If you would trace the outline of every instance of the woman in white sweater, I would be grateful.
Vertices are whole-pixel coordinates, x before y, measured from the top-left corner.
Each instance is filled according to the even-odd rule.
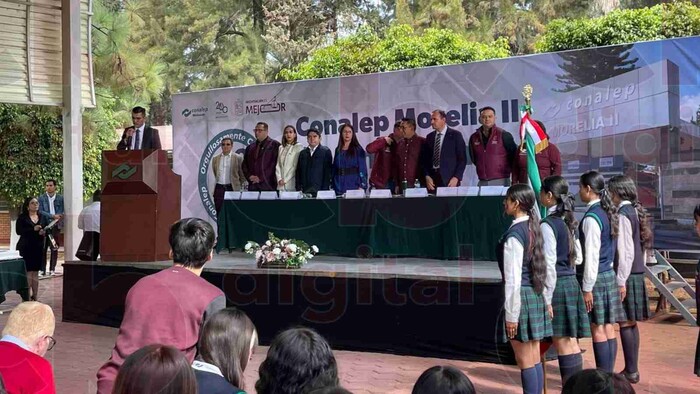
[[[285,191],[295,191],[295,176],[299,154],[303,148],[297,141],[297,131],[292,125],[286,125],[283,132],[282,144],[279,148],[278,160],[276,167],[276,178],[278,182],[278,190]]]

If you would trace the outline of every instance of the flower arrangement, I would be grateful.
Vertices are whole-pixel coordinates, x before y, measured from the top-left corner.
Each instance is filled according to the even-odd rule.
[[[262,246],[253,241],[248,241],[244,249],[247,254],[254,254],[258,268],[299,268],[320,251],[316,245],[309,246],[306,242],[293,239],[282,239],[278,238],[272,233],[268,233],[268,239]]]

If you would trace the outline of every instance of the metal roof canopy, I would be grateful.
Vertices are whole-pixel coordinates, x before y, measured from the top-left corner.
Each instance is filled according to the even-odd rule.
[[[19,104],[52,105],[63,106],[62,53],[62,0],[0,0],[0,30],[3,42],[0,51],[0,102]],[[92,0],[80,0],[80,55],[80,63],[81,103],[83,107],[95,107],[95,100],[91,48],[91,34]]]

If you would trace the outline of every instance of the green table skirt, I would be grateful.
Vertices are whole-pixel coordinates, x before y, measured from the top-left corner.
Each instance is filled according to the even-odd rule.
[[[512,221],[503,214],[503,197],[447,197],[368,199],[354,200],[350,199],[322,200],[309,199],[299,200],[250,200],[225,201],[218,218],[218,238],[217,251],[243,247],[248,240],[262,243],[267,240],[268,231],[280,237],[299,239],[318,246],[322,254],[358,257],[383,256],[410,256],[439,259],[496,260],[496,243]]]
[[[6,260],[0,261],[0,303],[5,302],[5,294],[10,291],[16,291],[22,298],[25,302],[29,300],[29,291],[25,263],[23,259],[17,259],[13,260]]]

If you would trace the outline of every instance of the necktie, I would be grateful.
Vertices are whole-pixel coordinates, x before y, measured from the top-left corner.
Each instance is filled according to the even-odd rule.
[[[140,129],[137,129],[136,132],[136,136],[134,145],[134,149],[139,150],[137,149],[141,149],[140,146]]]
[[[435,141],[433,155],[433,168],[439,168],[440,166],[440,155],[441,151],[440,147],[441,143],[442,133],[436,132],[436,136]]]

